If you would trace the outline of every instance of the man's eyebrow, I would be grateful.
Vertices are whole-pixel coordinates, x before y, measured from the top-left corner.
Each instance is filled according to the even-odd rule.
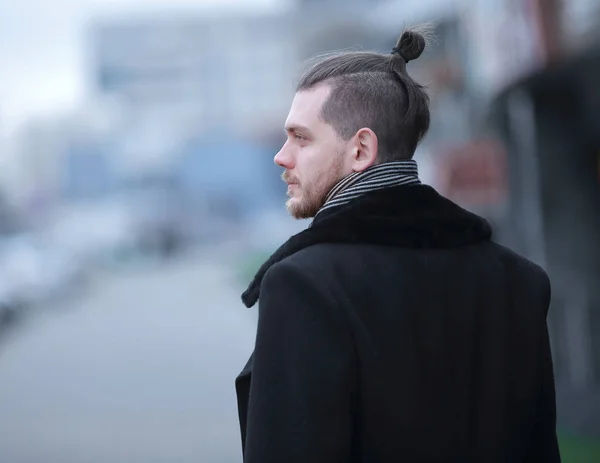
[[[286,132],[291,133],[302,132],[306,134],[311,134],[311,131],[306,127],[300,125],[294,124],[289,124],[291,125],[286,125],[284,129]]]

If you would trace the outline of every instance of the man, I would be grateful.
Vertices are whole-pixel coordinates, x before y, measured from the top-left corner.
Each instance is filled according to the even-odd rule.
[[[423,88],[408,76],[405,64],[421,55],[426,40],[414,30],[405,31],[390,55],[362,52],[333,55],[315,64],[301,79],[286,122],[287,140],[275,158],[289,187],[287,208],[295,218],[314,218],[311,226],[285,243],[261,268],[242,298],[249,308],[260,299],[255,350],[236,382],[245,463],[428,462],[559,462],[560,458],[556,440],[554,382],[546,319],[550,296],[550,282],[541,268],[492,241],[488,222],[454,204],[420,182],[412,154],[429,127],[428,98]]]

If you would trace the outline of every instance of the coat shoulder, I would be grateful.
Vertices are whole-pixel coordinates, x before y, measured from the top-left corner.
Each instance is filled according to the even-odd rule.
[[[348,273],[350,262],[358,258],[364,245],[337,243],[319,243],[305,248],[285,258],[271,267],[266,273],[261,285],[261,294],[263,290],[270,292],[277,286],[280,291],[282,285],[287,286],[287,291],[297,291],[301,286],[309,285],[313,290],[331,303],[337,299],[336,295],[341,284],[342,288],[350,279],[354,280],[354,276]],[[355,268],[351,273],[360,273],[360,268]]]
[[[534,281],[550,290],[550,280],[548,274],[540,265],[504,246],[494,242],[490,242],[489,245],[492,250],[505,265],[516,273],[522,276]]]

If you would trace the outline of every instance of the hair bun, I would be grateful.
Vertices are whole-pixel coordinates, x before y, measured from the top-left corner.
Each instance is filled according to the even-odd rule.
[[[413,29],[408,29],[403,32],[394,49],[394,52],[401,56],[407,63],[416,59],[421,55],[425,48],[426,44],[426,39],[421,33]]]

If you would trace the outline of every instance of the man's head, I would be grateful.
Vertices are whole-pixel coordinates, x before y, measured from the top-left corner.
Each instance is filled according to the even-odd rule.
[[[429,99],[423,87],[410,78],[406,71],[406,62],[418,58],[425,47],[425,38],[414,29],[403,32],[392,55],[367,52],[348,52],[332,55],[318,61],[301,77],[286,123],[287,141],[275,157],[275,162],[284,169],[283,179],[289,184],[287,208],[295,218],[312,218],[323,205],[327,194],[338,181],[353,172],[360,172],[375,164],[398,160],[411,159],[418,144],[429,128]]]

